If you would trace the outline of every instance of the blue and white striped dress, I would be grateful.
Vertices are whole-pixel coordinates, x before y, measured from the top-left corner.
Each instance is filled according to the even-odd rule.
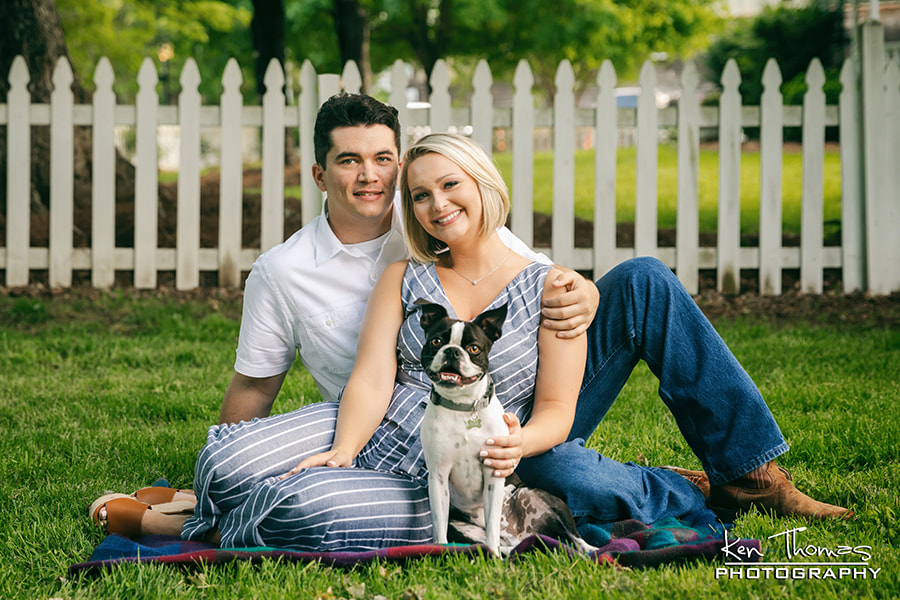
[[[272,546],[306,551],[367,550],[432,541],[425,465],[419,433],[431,386],[418,360],[425,337],[419,325],[420,311],[415,300],[423,299],[446,306],[451,317],[456,316],[441,286],[434,264],[409,263],[404,276],[401,295],[406,317],[398,335],[398,375],[386,416],[351,468],[315,467],[282,480],[278,478],[306,457],[331,448],[339,403],[322,401],[288,413],[231,425],[213,425],[197,460],[194,485],[199,504],[182,530],[183,539],[200,539],[218,526],[222,547]],[[538,357],[537,347],[542,289],[549,266],[531,262],[505,287],[488,308],[509,305],[502,335],[490,351],[490,370],[497,394],[506,411],[515,413],[524,424],[531,414]]]

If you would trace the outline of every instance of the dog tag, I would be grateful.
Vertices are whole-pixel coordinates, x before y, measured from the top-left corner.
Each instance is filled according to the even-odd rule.
[[[468,420],[466,424],[468,429],[480,428],[482,424],[480,418],[476,415],[472,415]]]

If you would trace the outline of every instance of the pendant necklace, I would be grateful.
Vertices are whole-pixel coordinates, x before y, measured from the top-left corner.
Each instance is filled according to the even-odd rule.
[[[455,268],[455,266],[451,265],[451,269],[474,286],[484,280],[500,268],[506,261],[512,252],[512,248],[509,248],[508,251],[504,257],[500,262],[481,277],[477,279],[472,279],[463,274]]]

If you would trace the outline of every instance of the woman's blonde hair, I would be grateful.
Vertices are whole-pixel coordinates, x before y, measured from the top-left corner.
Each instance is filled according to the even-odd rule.
[[[426,232],[416,219],[413,200],[408,185],[408,168],[417,159],[429,153],[440,154],[457,165],[476,182],[482,200],[483,216],[480,233],[485,236],[505,224],[509,210],[509,197],[506,185],[496,166],[480,145],[467,137],[450,133],[433,133],[422,138],[408,149],[403,159],[400,177],[400,183],[406,242],[412,258],[421,263],[433,262],[446,245]]]

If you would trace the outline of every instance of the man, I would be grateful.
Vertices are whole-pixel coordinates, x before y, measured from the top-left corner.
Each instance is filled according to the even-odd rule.
[[[815,501],[797,490],[773,460],[788,448],[758,389],[670,270],[656,259],[637,259],[621,264],[592,286],[570,270],[554,284],[569,288],[556,304],[544,306],[545,325],[568,337],[588,331],[588,360],[570,441],[541,456],[521,461],[516,472],[530,485],[547,489],[566,500],[580,526],[630,517],[647,521],[690,512],[698,503],[698,486],[720,516],[729,519],[752,506],[777,513],[821,518],[849,516],[848,510]],[[231,423],[268,415],[297,352],[326,400],[337,400],[352,370],[358,333],[367,299],[378,276],[389,263],[406,257],[400,212],[395,199],[400,133],[396,110],[364,95],[338,95],[328,100],[319,111],[315,128],[316,163],[311,170],[318,187],[328,194],[323,214],[257,260],[246,283],[242,323],[234,373],[223,400],[219,422]],[[703,463],[705,472],[651,468],[614,462],[584,447],[639,360],[645,360],[660,380],[660,395],[672,412],[686,440]],[[535,256],[505,228],[500,231],[505,242],[518,252]]]

